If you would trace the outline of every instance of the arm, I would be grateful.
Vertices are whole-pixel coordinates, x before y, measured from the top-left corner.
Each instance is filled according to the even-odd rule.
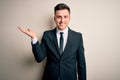
[[[46,56],[46,50],[47,52],[46,47],[45,41],[44,34],[40,45],[38,41],[36,42],[38,43],[32,44],[32,50],[35,58],[37,62],[41,62]]]
[[[46,49],[44,39],[44,37],[41,42],[41,43],[40,45],[38,41],[32,42],[32,50],[34,55],[37,62],[41,62],[46,56]],[[19,30],[23,33],[29,36],[29,38],[30,36],[32,40],[37,39],[36,36],[35,32],[31,31],[33,30],[27,29],[23,29],[22,27],[18,27]]]
[[[84,53],[83,41],[81,33],[80,35],[80,39],[79,44],[77,57],[78,63],[77,62],[78,74],[78,80],[86,80],[86,65]]]

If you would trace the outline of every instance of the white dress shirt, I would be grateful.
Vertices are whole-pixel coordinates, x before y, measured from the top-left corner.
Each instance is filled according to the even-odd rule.
[[[68,27],[67,27],[63,30],[62,31],[57,28],[56,36],[57,36],[58,47],[60,47],[60,42],[59,44],[60,40],[60,32],[63,32],[63,40],[64,38],[63,45],[63,52],[64,50],[67,42],[68,34]]]

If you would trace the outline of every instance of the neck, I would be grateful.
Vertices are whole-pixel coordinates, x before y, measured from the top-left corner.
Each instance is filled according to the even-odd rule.
[[[65,30],[69,28],[67,27],[63,29],[59,29],[57,26],[57,30],[61,31],[65,31]]]

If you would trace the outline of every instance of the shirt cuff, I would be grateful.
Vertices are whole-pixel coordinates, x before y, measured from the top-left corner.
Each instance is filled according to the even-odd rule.
[[[36,39],[38,38],[34,38],[32,39],[31,40],[32,44],[36,44],[38,40]]]

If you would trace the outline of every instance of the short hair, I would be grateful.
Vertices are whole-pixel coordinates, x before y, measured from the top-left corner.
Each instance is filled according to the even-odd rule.
[[[69,6],[64,3],[61,3],[57,4],[54,8],[54,13],[58,10],[62,10],[67,9],[69,12],[70,14],[70,10]]]

